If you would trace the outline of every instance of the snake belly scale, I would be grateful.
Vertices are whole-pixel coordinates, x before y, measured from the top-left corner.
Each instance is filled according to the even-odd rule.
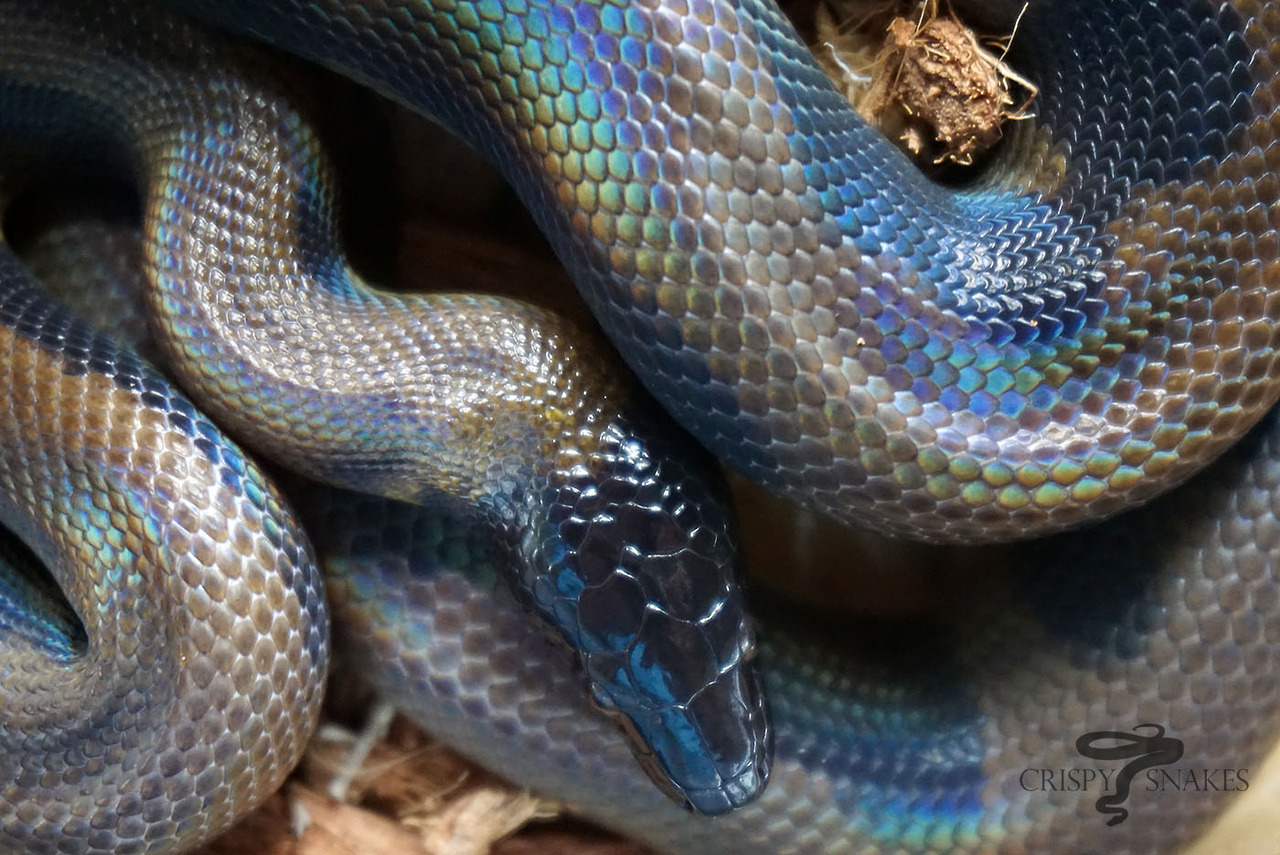
[[[638,427],[624,393],[606,375],[560,374],[558,321],[515,304],[448,297],[424,316],[454,315],[422,336],[489,361],[495,344],[522,341],[499,365],[537,364],[529,373],[560,406],[533,409],[518,390],[478,418],[423,409],[426,429],[376,395],[368,412],[344,412],[332,390],[395,336],[343,337],[377,311],[404,329],[424,322],[404,302],[364,289],[335,248],[323,158],[300,115],[257,70],[226,72],[202,35],[149,4],[2,3],[5,24],[24,22],[0,54],[3,122],[19,146],[63,146],[87,128],[160,190],[147,200],[146,261],[154,328],[172,369],[203,406],[249,444],[312,475],[376,489],[391,499],[343,499],[315,531],[328,550],[344,632],[386,666],[386,688],[463,749],[669,851],[1165,851],[1195,831],[1226,799],[1159,794],[1112,826],[1099,819],[1093,794],[1027,792],[1020,770],[1058,767],[1082,734],[1156,721],[1205,766],[1244,768],[1276,734],[1276,498],[1273,419],[1220,466],[1137,516],[1081,536],[1019,547],[970,609],[958,608],[938,644],[889,673],[857,637],[833,642],[770,620],[762,631],[759,671],[778,723],[774,775],[762,798],[719,819],[688,815],[651,790],[615,728],[586,705],[563,661],[534,644],[486,568],[513,576],[518,590],[578,650],[597,702],[627,717],[642,760],[678,799],[714,813],[748,802],[764,782],[770,741],[715,484],[679,440]],[[175,3],[313,59],[316,58],[448,124],[499,162],[526,199],[606,331],[663,405],[717,455],[762,483],[827,513],[929,540],[1011,539],[1049,532],[1136,505],[1186,478],[1262,417],[1274,400],[1278,8],[1267,2],[1032,3],[1017,48],[1041,86],[1036,125],[1017,130],[978,185],[949,190],[927,180],[861,123],[827,82],[781,13],[768,2]],[[18,344],[7,371],[37,379],[16,394],[4,461],[41,488],[0,499],[6,522],[53,570],[88,640],[65,614],[7,607],[15,662],[94,668],[83,653],[174,632],[180,675],[152,691],[101,674],[111,722],[72,726],[29,754],[14,751],[16,784],[0,801],[12,846],[35,851],[183,849],[259,798],[294,760],[313,719],[328,644],[315,572],[287,511],[234,445],[138,361],[72,323],[9,261],[4,336]],[[160,455],[161,468],[185,466],[214,474],[202,489],[143,483],[156,471],[146,454],[102,477],[65,447],[102,437],[99,411],[85,404],[137,396],[146,441],[104,432]],[[250,515],[207,549],[135,509],[201,489]],[[168,601],[138,592],[167,556],[195,558],[162,585],[196,617],[100,631],[92,603]],[[60,540],[94,547],[100,558],[124,543],[136,575],[59,558]],[[65,511],[86,478],[125,483],[113,506]],[[11,724],[12,745],[40,739],[28,702]],[[492,537],[505,543],[493,563],[483,548],[452,553],[442,543]],[[5,570],[12,603],[41,602],[21,572]],[[187,85],[154,71],[197,67],[195,123]],[[191,446],[202,464],[174,464],[155,445]],[[984,18],[1001,30],[1020,4],[988,3]],[[389,501],[465,497],[442,511]],[[301,152],[298,173],[281,165],[277,140]],[[133,720],[169,716],[170,730],[140,731]],[[86,581],[124,583],[86,600]],[[622,540],[595,535],[625,515]],[[417,455],[444,461],[425,479]],[[323,304],[319,331],[299,319]],[[223,97],[258,111],[227,114]]]

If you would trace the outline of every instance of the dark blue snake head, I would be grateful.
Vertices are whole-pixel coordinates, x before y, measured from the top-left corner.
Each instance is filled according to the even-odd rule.
[[[527,574],[519,586],[577,652],[597,705],[620,719],[644,768],[663,790],[696,812],[720,815],[756,797],[766,782],[772,747],[759,679],[753,664],[754,638],[739,583],[735,539],[722,484],[699,450],[677,440],[654,440],[654,430],[641,434],[615,419],[601,430],[587,464],[552,474],[542,495],[539,525],[530,526],[518,547]]]

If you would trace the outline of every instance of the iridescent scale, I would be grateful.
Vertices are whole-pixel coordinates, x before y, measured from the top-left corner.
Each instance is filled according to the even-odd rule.
[[[1008,59],[1039,85],[1034,129],[1018,129],[985,183],[960,191],[936,185],[853,113],[776,7],[760,0],[648,0],[631,3],[525,0],[415,4],[277,0],[266,3],[182,3],[352,75],[440,120],[495,159],[522,192],[608,334],[654,395],[716,454],[758,482],[844,519],[932,540],[1011,539],[1077,524],[1149,498],[1204,465],[1274,402],[1276,182],[1275,22],[1266,3],[1136,2],[1031,4]],[[1012,29],[1015,8],[978,15],[994,33]]]
[[[1012,550],[1010,563],[926,630],[879,622],[856,631],[766,616],[758,658],[736,579],[733,527],[698,453],[650,416],[573,326],[520,302],[458,295],[410,299],[372,290],[345,263],[321,144],[268,60],[144,4],[0,1],[0,119],[13,152],[73,158],[89,144],[132,169],[145,197],[143,248],[156,350],[209,414],[271,461],[390,498],[310,496],[308,511],[332,572],[334,609],[380,683],[461,750],[662,849],[679,852],[1168,851],[1231,800],[1225,791],[1132,793],[1125,822],[1108,827],[1095,793],[1026,787],[1024,773],[1076,764],[1082,736],[1158,723],[1198,768],[1253,770],[1277,730],[1280,466],[1273,418],[1199,479],[1127,519]],[[1217,457],[1276,401],[1277,235],[1280,7],[1261,0],[1070,0],[1029,6],[1009,59],[1040,86],[1035,120],[1017,127],[974,185],[934,184],[853,115],[778,9],[766,0],[645,0],[641,2],[194,0],[177,3],[339,69],[442,121],[493,157],[518,187],[606,331],[652,393],[709,449],[762,484],[842,519],[929,540],[1014,539],[1064,528],[1146,501]],[[301,528],[252,463],[159,374],[54,307],[0,248],[0,517],[52,571],[76,620],[28,570],[21,548],[0,557],[1,662],[0,841],[28,851],[181,851],[210,836],[277,785],[314,722],[328,646],[318,580]],[[592,697],[641,738],[629,745],[493,581],[494,571],[576,651]],[[977,20],[1007,32],[1022,4],[996,1]],[[692,816],[653,788],[645,769],[679,801],[724,818]],[[22,170],[6,159],[5,193]]]

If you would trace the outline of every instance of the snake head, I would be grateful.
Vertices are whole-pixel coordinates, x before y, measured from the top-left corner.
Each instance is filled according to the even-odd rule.
[[[617,418],[598,431],[592,452],[578,464],[552,473],[542,496],[538,523],[531,522],[519,546],[524,577],[517,586],[576,652],[596,704],[620,720],[643,767],[660,788],[692,810],[703,814],[722,814],[756,797],[766,782],[772,746],[760,682],[753,664],[754,636],[739,583],[735,540],[723,485],[697,449],[677,440],[655,439],[655,431],[638,432]]]

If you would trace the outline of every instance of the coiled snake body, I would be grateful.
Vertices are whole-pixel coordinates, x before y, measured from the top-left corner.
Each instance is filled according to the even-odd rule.
[[[532,642],[507,601],[489,597],[482,549],[447,550],[499,529],[524,598],[576,648],[597,702],[626,717],[648,767],[683,801],[712,813],[752,800],[767,773],[769,744],[733,571],[730,529],[693,451],[642,424],[613,380],[587,369],[557,320],[505,301],[445,297],[425,309],[364,289],[336,249],[322,154],[306,124],[241,48],[211,48],[189,25],[145,4],[0,3],[0,114],[19,165],[35,148],[74,153],[78,138],[110,143],[147,187],[145,245],[154,330],[181,383],[245,442],[304,472],[389,495],[312,508],[346,633],[388,666],[382,682],[464,751],[671,851],[1164,851],[1201,826],[1230,792],[1134,791],[1126,820],[1109,826],[1095,810],[1099,792],[1026,787],[1024,772],[1081,766],[1078,739],[1156,722],[1198,769],[1247,770],[1276,732],[1276,428],[1270,419],[1209,473],[1124,521],[1026,546],[914,654],[876,655],[860,633],[833,643],[775,622],[763,628],[758,665],[777,728],[771,780],[760,798],[718,819],[687,814],[651,789],[612,725],[588,708],[565,664]],[[1275,403],[1277,77],[1272,60],[1280,9],[1264,2],[1031,3],[1017,45],[1041,88],[1035,124],[1015,130],[980,184],[957,191],[932,184],[851,115],[778,10],[766,2],[309,2],[197,3],[179,5],[338,68],[441,120],[490,154],[517,184],[605,329],[654,395],[711,450],[758,481],[836,516],[931,540],[1010,539],[1060,529],[1147,500],[1216,456]],[[176,849],[205,839],[284,774],[313,715],[327,647],[310,555],[258,473],[166,384],[50,308],[10,262],[3,306],[14,391],[4,447],[9,525],[53,568],[89,640],[17,574],[4,618],[17,629],[0,722],[15,786],[0,792],[0,831],[14,848],[69,851]],[[117,600],[152,604],[138,580],[173,556],[194,557],[156,582],[197,617],[98,630]],[[71,694],[37,702],[68,666],[105,680],[87,717]],[[152,677],[141,642],[186,666],[168,688],[137,686],[100,668]],[[54,559],[63,539],[106,559],[127,548],[126,570]],[[164,482],[173,466],[208,472],[204,502]],[[85,478],[114,482],[123,497],[72,510]],[[203,549],[199,524],[225,505],[248,509],[248,522],[218,517]],[[80,445],[100,450],[107,475],[78,462]],[[443,495],[455,517],[389,500],[433,501]],[[1017,9],[987,9],[994,31]],[[162,504],[162,524],[129,508]]]

